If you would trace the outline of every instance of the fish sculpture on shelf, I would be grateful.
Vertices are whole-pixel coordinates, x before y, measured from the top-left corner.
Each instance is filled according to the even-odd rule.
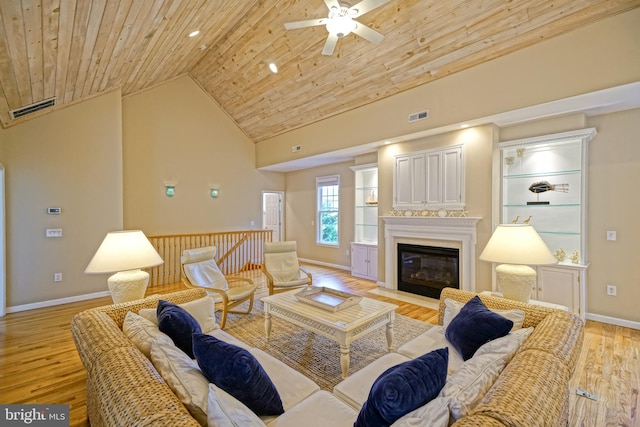
[[[540,201],[539,198],[540,193],[543,193],[549,191],[553,191],[567,193],[569,192],[569,184],[552,184],[547,181],[537,181],[532,184],[529,188],[529,190],[537,195],[537,201],[527,202],[528,205],[547,205],[551,202],[545,201]]]
[[[537,194],[549,191],[554,191],[567,193],[569,190],[569,184],[552,184],[547,181],[539,181],[532,184],[529,188],[530,191]]]

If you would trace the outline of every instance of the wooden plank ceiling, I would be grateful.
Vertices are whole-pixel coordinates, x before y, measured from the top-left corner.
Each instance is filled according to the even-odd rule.
[[[260,141],[434,80],[605,18],[640,6],[640,0],[392,0],[357,19],[386,36],[378,46],[352,34],[340,39],[332,56],[320,55],[327,33],[324,26],[285,31],[284,22],[326,17],[328,10],[323,0],[0,0],[0,121],[5,128],[43,113],[13,119],[9,111],[53,97],[57,98],[55,110],[120,87],[123,97],[189,73],[220,105],[255,143]],[[278,74],[270,73],[267,64],[273,60],[280,69]],[[192,39],[186,35],[197,28],[201,33]]]

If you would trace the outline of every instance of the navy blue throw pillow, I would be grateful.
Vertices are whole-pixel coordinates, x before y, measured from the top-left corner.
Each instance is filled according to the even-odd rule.
[[[175,345],[187,354],[190,358],[194,358],[192,346],[192,335],[195,333],[202,333],[201,327],[195,318],[185,310],[177,305],[164,300],[159,300],[156,312],[160,331],[168,335],[173,341]]]
[[[234,397],[245,405],[257,415],[281,415],[284,411],[280,396],[275,386],[256,358],[248,351],[240,347],[227,343],[209,335],[201,334],[193,334],[193,347],[196,360],[206,378],[211,382]]]
[[[445,337],[458,351],[465,361],[471,358],[482,345],[490,341],[507,335],[513,327],[513,322],[505,317],[490,310],[483,303],[478,296],[475,296],[464,305],[458,314],[451,321],[445,332]]]
[[[414,359],[389,368],[378,377],[373,384],[367,400],[362,407],[355,422],[354,427],[376,427],[389,426],[406,414],[424,405],[435,398],[444,386],[446,381],[448,362],[448,348],[445,347],[431,352]]]

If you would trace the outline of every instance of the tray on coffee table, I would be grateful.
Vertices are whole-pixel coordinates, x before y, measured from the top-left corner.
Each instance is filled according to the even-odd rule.
[[[297,293],[295,295],[298,301],[309,304],[322,309],[334,312],[350,307],[359,303],[362,297],[345,292],[329,288],[324,287],[308,286],[308,287]]]

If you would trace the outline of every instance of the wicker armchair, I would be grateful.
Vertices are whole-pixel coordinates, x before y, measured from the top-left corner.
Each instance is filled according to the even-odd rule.
[[[216,303],[222,303],[222,314],[220,327],[224,329],[228,312],[247,314],[252,310],[255,292],[257,286],[251,279],[238,277],[224,276],[215,262],[216,246],[209,246],[200,248],[184,250],[181,258],[182,280],[186,287],[203,289],[216,298]],[[249,306],[247,311],[236,311],[230,310],[248,300]]]
[[[269,293],[271,295],[307,285],[312,285],[312,275],[304,269],[300,267],[297,255],[297,245],[295,241],[286,241],[282,242],[264,242],[264,262],[261,269],[267,278]]]

